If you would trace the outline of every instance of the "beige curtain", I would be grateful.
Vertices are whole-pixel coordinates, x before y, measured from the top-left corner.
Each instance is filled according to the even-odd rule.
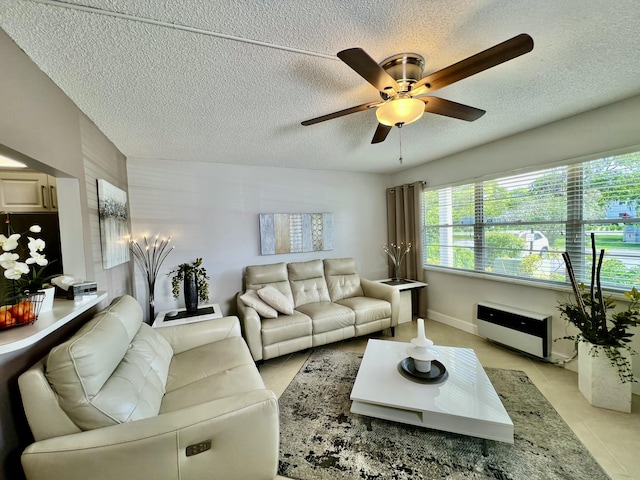
[[[387,206],[388,244],[411,243],[412,248],[405,258],[401,273],[404,278],[417,280],[424,282],[423,255],[423,245],[421,231],[422,197],[424,182],[417,182],[386,189]],[[425,288],[410,291],[413,298],[412,304],[417,307],[417,314],[425,317],[427,310],[427,293]],[[389,276],[393,276],[393,263],[389,261]]]
[[[387,189],[386,193],[387,201],[388,244],[411,243],[412,248],[405,258],[401,273],[404,278],[423,281],[422,249],[421,228],[422,196],[424,182],[417,182]],[[389,261],[389,274],[393,276],[393,264]]]

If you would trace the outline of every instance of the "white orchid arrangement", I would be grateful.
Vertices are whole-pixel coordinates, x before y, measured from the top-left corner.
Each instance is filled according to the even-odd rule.
[[[46,245],[44,240],[27,235],[28,242],[25,247],[20,241],[26,234],[10,233],[8,237],[0,233],[0,247],[3,252],[0,256],[0,265],[4,270],[4,277],[15,282],[14,285],[18,291],[13,293],[20,293],[25,290],[42,288],[42,286],[48,279],[42,277],[42,272],[49,262],[44,253],[42,253]],[[41,227],[38,225],[33,225],[29,228],[29,232],[36,234],[41,232]],[[23,252],[24,257],[20,258]]]

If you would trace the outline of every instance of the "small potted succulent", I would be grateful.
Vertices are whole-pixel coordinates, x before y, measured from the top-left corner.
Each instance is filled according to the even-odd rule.
[[[171,280],[173,297],[177,299],[180,293],[180,284],[184,283],[184,289],[185,305],[187,312],[193,312],[197,310],[198,304],[198,300],[207,301],[209,297],[209,280],[205,267],[202,266],[202,258],[197,258],[195,261],[181,264],[176,268],[169,272],[168,276],[173,276]]]

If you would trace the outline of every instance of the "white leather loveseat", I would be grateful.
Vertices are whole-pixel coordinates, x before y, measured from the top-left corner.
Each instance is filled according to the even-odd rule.
[[[278,404],[274,393],[266,389],[241,334],[239,320],[234,317],[155,329],[142,322],[142,309],[131,296],[122,296],[95,316],[67,341],[56,347],[43,359],[19,377],[19,385],[26,415],[35,440],[22,454],[22,463],[27,479],[67,480],[212,479],[273,479],[277,470],[279,441]]]
[[[359,278],[354,258],[342,258],[251,266],[245,267],[244,278],[245,292],[237,295],[238,312],[242,323],[244,335],[254,360],[259,361],[353,337],[377,332],[388,328],[392,329],[397,325],[400,299],[398,291],[391,286]],[[287,311],[276,304],[264,306],[253,303],[254,292],[260,295],[266,289],[276,289],[291,305],[291,310]],[[275,310],[269,319],[257,311],[270,307]]]

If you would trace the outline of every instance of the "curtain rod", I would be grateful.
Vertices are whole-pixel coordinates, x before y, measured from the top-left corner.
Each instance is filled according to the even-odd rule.
[[[396,192],[395,191],[395,189],[402,187],[407,186],[410,188],[414,187],[416,183],[420,183],[422,187],[424,187],[428,184],[427,183],[426,181],[419,181],[410,184],[406,184],[388,188],[387,190],[392,193]]]

